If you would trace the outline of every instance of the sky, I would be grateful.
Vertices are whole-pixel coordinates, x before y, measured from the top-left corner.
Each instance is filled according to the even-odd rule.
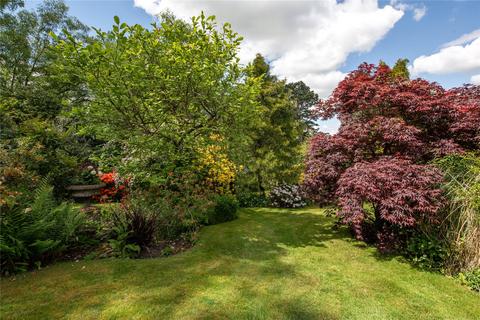
[[[274,74],[289,81],[303,81],[323,98],[327,97],[348,72],[355,69],[361,62],[376,63],[381,59],[392,66],[398,58],[408,58],[411,75],[435,81],[448,88],[470,83],[480,84],[480,0],[467,1],[337,0],[172,0],[66,0],[70,13],[88,25],[110,30],[115,14],[127,23],[148,26],[160,11],[169,10],[178,17],[186,19],[203,11],[208,15],[215,15],[219,23],[230,22],[234,30],[245,38],[239,53],[242,64],[252,60],[258,51],[268,58]],[[319,130],[334,133],[340,125],[336,119],[319,122]],[[40,1],[26,0],[27,8],[37,5]]]

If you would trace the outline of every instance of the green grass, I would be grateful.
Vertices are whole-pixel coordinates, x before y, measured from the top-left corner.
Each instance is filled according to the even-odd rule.
[[[173,257],[143,260],[130,260],[114,259],[60,263],[36,272],[20,276],[14,281],[7,279],[1,280],[1,319],[273,319],[480,319],[480,296],[442,275],[421,271],[394,258],[380,258],[374,249],[352,240],[344,229],[332,231],[333,219],[323,216],[321,209],[290,210],[251,209],[242,211],[238,220],[202,229],[199,242],[193,249]]]

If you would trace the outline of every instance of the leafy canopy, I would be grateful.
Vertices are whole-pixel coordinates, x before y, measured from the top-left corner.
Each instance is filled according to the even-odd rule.
[[[88,106],[77,109],[78,115],[83,116],[89,131],[106,140],[121,141],[126,147],[123,157],[144,175],[166,172],[181,163],[191,163],[195,156],[195,151],[213,134],[219,134],[227,139],[238,134],[244,129],[243,124],[255,114],[255,96],[257,85],[256,78],[245,78],[245,71],[238,63],[237,52],[242,38],[226,23],[219,31],[213,17],[206,17],[203,13],[187,23],[166,14],[161,17],[160,23],[153,24],[151,29],[123,23],[116,16],[112,31],[108,32],[97,30],[96,38],[90,43],[83,43],[70,36],[59,44],[58,51],[62,56],[64,72],[72,73],[82,78],[88,88],[91,97]]]

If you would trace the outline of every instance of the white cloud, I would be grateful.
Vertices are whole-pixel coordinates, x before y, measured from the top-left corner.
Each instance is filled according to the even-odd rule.
[[[471,83],[476,85],[480,85],[480,74],[476,74],[478,75],[473,75],[470,80]]]
[[[148,14],[154,15],[158,14],[161,10],[161,5],[160,0],[134,0],[134,6],[137,7],[144,9]]]
[[[419,21],[424,17],[427,11],[427,10],[426,6],[422,4],[420,7],[418,4],[409,4],[402,2],[398,0],[391,0],[390,3],[393,7],[400,10],[404,12],[407,11],[412,11],[413,13],[413,19],[418,22]]]
[[[298,81],[302,81],[309,85],[320,97],[328,97],[330,94],[340,81],[344,79],[346,75],[345,73],[338,71],[328,71],[330,72],[316,73],[306,73],[295,75],[292,74],[288,79],[288,81],[293,82]],[[275,68],[272,70],[275,72]]]
[[[305,1],[286,1],[216,0],[134,0],[135,6],[140,7],[153,15],[167,9],[171,11],[178,17],[186,19],[203,11],[208,15],[215,15],[220,23],[230,22],[235,30],[245,38],[240,53],[241,61],[245,63],[251,60],[257,52],[264,54],[271,62],[273,73],[292,81],[302,80],[316,91],[321,97],[327,97],[338,83],[346,75],[338,70],[345,62],[349,54],[356,52],[365,52],[371,50],[388,32],[403,15],[404,10],[388,5],[381,8],[376,0],[346,0],[340,3],[335,0]]]
[[[446,47],[463,45],[472,41],[480,37],[480,29],[478,29],[466,34],[465,34],[454,40],[449,42],[442,45],[442,47]]]
[[[463,45],[455,45],[443,48],[439,52],[426,56],[424,55],[419,57],[414,60],[412,69],[413,74],[425,73],[436,74],[446,74],[460,72],[474,72],[480,69],[480,37],[478,37],[470,43]]]
[[[421,6],[423,7],[415,8],[413,11],[413,17],[415,21],[419,21],[425,16],[427,9],[425,6]]]

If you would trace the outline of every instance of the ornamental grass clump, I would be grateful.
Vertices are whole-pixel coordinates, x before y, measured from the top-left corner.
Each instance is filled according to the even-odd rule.
[[[449,249],[449,253],[445,262],[445,268],[448,273],[454,273],[474,270],[480,268],[480,158],[471,153],[464,155],[454,155],[448,156],[436,161],[436,165],[443,171],[445,180],[443,189],[448,201],[446,206],[442,212],[441,220],[441,236]]]

